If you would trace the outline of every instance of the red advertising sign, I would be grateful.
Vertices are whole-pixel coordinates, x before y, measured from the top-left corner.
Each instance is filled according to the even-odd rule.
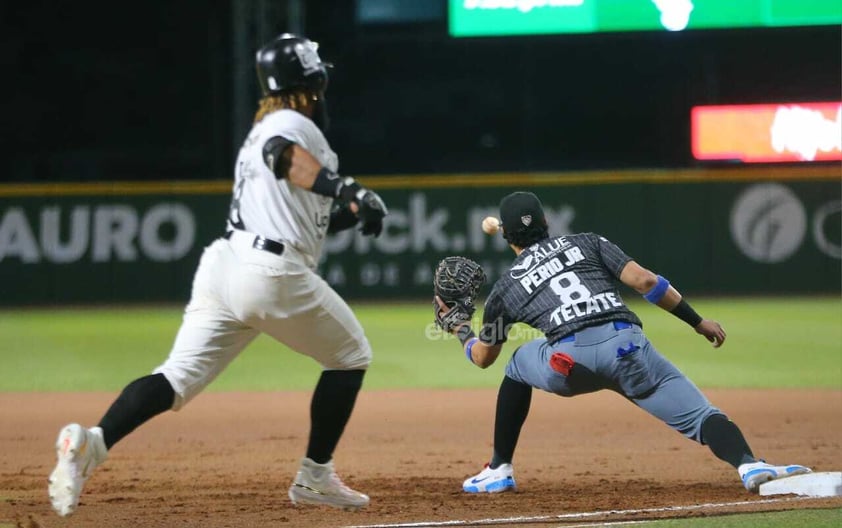
[[[696,106],[691,109],[692,149],[694,158],[698,160],[727,160],[748,163],[792,162],[809,162],[833,160],[842,160],[842,102],[796,103],[706,106]]]

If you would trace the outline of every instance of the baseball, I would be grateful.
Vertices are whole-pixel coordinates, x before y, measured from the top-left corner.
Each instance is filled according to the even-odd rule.
[[[496,234],[499,230],[500,225],[500,221],[497,217],[489,216],[482,221],[482,230],[487,234],[492,235]]]

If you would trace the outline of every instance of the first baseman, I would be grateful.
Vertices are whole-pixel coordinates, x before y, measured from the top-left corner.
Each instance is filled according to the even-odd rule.
[[[168,410],[179,410],[207,386],[261,332],[297,351],[314,359],[324,368],[310,402],[311,428],[305,455],[287,494],[292,502],[321,504],[353,510],[368,505],[369,497],[346,486],[334,471],[332,456],[351,414],[373,353],[364,332],[348,304],[315,272],[326,234],[360,225],[363,235],[379,236],[387,209],[380,197],[351,179],[337,175],[338,160],[323,134],[329,124],[325,98],[329,65],[320,59],[316,43],[296,35],[282,34],[257,51],[256,66],[262,93],[254,123],[237,156],[231,204],[225,234],[205,248],[194,277],[191,296],[169,357],[150,374],[128,384],[95,427],[87,428],[75,423],[62,427],[57,440],[57,464],[49,479],[49,495],[53,508],[63,517],[75,511],[85,482],[115,444],[150,418]]]
[[[726,335],[719,323],[701,317],[667,279],[643,267],[607,239],[593,232],[551,237],[539,197],[529,192],[515,192],[503,198],[499,206],[503,235],[516,255],[510,269],[497,280],[485,303],[482,325],[478,337],[470,330],[469,321],[453,331],[459,336],[468,360],[483,369],[495,363],[513,323],[524,323],[543,332],[544,337],[526,343],[513,352],[498,393],[492,458],[483,470],[463,482],[465,493],[500,492],[516,488],[512,462],[519,434],[528,414],[533,387],[565,397],[606,389],[615,391],[683,435],[710,448],[714,455],[736,468],[745,488],[753,492],[769,480],[812,471],[801,465],[772,465],[756,459],[737,425],[711,403],[684,374],[656,350],[643,332],[640,318],[626,306],[618,288],[621,282],[643,296],[646,300],[676,316],[717,347],[723,345]],[[440,301],[436,318],[447,321],[448,305]]]

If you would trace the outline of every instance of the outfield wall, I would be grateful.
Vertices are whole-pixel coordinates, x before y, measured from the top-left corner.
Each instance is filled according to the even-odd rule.
[[[486,236],[480,229],[481,218],[494,213],[501,197],[514,190],[530,190],[542,197],[553,234],[594,231],[619,244],[640,263],[670,278],[682,291],[703,294],[840,293],[841,268],[842,182],[839,165],[810,167],[738,168],[708,170],[432,175],[358,178],[382,194],[391,209],[383,236],[373,240],[350,230],[328,238],[321,270],[328,281],[347,298],[428,298],[431,293],[431,270],[443,255],[463,254],[482,262],[493,279],[513,257],[502,238]],[[204,246],[223,233],[231,185],[226,181],[79,184],[0,184],[0,305],[187,300],[194,269]]]

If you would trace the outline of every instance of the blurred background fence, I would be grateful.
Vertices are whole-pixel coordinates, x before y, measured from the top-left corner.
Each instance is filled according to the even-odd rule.
[[[352,298],[428,298],[430,267],[443,255],[462,252],[484,262],[494,276],[511,256],[501,239],[483,236],[478,225],[508,191],[529,188],[544,198],[555,232],[596,231],[615,241],[641,261],[695,293],[840,293],[842,242],[841,104],[842,96],[842,4],[817,0],[622,0],[540,1],[493,0],[151,1],[131,4],[34,1],[3,4],[1,53],[8,66],[2,103],[3,155],[0,159],[0,303],[5,305],[115,301],[185,301],[201,248],[222,232],[228,206],[233,159],[252,118],[258,95],[253,63],[255,49],[282,30],[300,32],[319,42],[322,58],[334,63],[328,95],[333,124],[327,136],[340,158],[340,170],[380,190],[392,209],[384,236],[372,241],[347,232],[328,240],[322,273],[340,292]]]

